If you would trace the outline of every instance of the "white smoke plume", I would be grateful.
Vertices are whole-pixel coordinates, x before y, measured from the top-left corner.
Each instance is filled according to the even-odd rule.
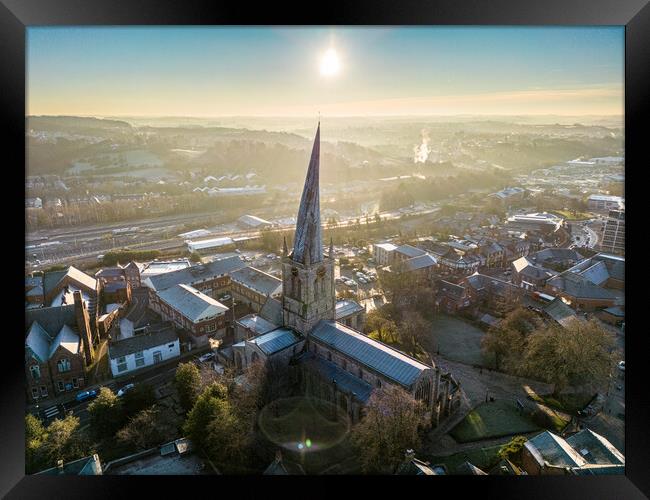
[[[422,141],[420,145],[414,146],[414,163],[424,163],[426,162],[431,151],[428,145],[430,140],[427,129],[423,129],[421,132]]]

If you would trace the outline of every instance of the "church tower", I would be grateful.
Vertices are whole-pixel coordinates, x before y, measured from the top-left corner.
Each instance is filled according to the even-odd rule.
[[[316,134],[298,213],[293,249],[289,255],[285,240],[282,259],[283,301],[283,321],[285,326],[291,327],[305,335],[309,334],[316,323],[322,319],[335,319],[334,255],[331,242],[328,256],[324,256],[321,229],[319,193],[320,122]]]

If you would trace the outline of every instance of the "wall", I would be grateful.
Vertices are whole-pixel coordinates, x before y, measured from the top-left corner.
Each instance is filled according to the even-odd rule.
[[[144,365],[140,367],[136,366],[135,353],[125,356],[126,360],[127,369],[123,372],[118,371],[118,359],[109,358],[110,360],[111,371],[114,377],[122,376],[131,372],[154,364],[154,352],[160,351],[162,356],[161,362],[180,356],[180,344],[178,338],[168,344],[153,347],[142,351],[144,356]],[[173,344],[173,347],[167,347]]]

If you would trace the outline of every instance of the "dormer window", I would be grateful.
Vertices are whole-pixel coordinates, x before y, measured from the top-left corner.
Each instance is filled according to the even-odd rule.
[[[63,373],[67,372],[71,370],[71,365],[69,359],[65,358],[61,358],[57,363],[57,368],[59,373]]]

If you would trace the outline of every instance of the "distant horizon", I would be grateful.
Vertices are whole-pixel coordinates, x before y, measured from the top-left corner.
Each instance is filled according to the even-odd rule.
[[[27,32],[27,115],[224,118],[228,117],[283,118],[321,115],[336,117],[494,116],[624,116],[624,31],[622,27],[497,27],[438,26],[424,27],[289,27],[128,27],[28,27]]]

